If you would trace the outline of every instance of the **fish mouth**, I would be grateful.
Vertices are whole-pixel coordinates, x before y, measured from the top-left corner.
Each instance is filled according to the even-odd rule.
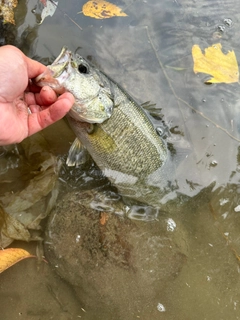
[[[66,46],[64,46],[61,51],[57,58],[54,61],[51,65],[52,66],[62,64],[66,64],[66,62],[70,62],[72,57],[71,50],[70,52]]]
[[[47,68],[45,72],[36,77],[33,81],[35,84],[42,87],[46,85],[51,87],[56,93],[61,94],[65,92],[65,90],[62,84],[63,84],[68,77],[70,73],[69,67],[71,69],[71,65],[72,55],[68,48],[64,46],[61,51],[59,55],[54,61],[51,65],[47,66]]]

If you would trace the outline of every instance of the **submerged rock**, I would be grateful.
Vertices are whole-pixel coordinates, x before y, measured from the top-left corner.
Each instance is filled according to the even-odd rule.
[[[48,222],[45,241],[45,254],[47,259],[52,265],[60,276],[72,285],[86,313],[85,319],[128,319],[140,315],[144,318],[160,314],[157,306],[159,301],[164,301],[164,289],[170,279],[177,277],[187,259],[186,235],[179,221],[175,221],[176,228],[169,228],[169,217],[164,214],[157,221],[150,223],[136,221],[102,210],[91,209],[91,205],[99,194],[88,192],[72,192],[63,197],[51,214]],[[114,204],[116,211],[122,212],[121,202],[117,199]]]

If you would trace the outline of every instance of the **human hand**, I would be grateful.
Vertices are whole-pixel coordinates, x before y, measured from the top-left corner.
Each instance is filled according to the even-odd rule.
[[[27,137],[39,131],[52,124],[66,115],[71,108],[74,102],[74,98],[72,94],[68,93],[64,93],[58,97],[54,91],[49,87],[44,87],[40,90],[35,88],[29,84],[29,79],[34,78],[45,71],[46,67],[40,63],[29,58],[23,54],[20,50],[13,46],[7,45],[0,48],[0,145],[5,145],[20,142]]]

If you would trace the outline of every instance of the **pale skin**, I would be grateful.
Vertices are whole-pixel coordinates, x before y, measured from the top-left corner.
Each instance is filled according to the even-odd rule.
[[[48,86],[43,87],[41,90],[29,84],[29,80],[34,78],[45,71],[47,67],[40,63],[25,56],[20,50],[13,46],[7,45],[0,48],[0,145],[6,145],[20,142],[27,137],[43,129],[64,117],[71,108],[74,102],[74,98],[72,94],[68,93],[64,93],[58,97],[54,91]]]

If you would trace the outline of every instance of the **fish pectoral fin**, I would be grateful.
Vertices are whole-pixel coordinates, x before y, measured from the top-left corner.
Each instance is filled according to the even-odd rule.
[[[76,138],[73,143],[69,151],[67,161],[66,159],[66,164],[69,166],[76,166],[84,164],[87,160],[89,155],[87,149],[83,146],[78,138]]]

